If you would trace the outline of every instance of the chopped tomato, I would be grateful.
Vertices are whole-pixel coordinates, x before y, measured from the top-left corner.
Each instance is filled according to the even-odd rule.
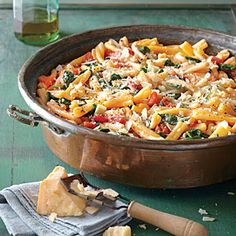
[[[140,90],[144,87],[140,84],[138,84],[138,85],[133,82],[134,81],[129,81],[128,83],[128,87],[135,90]]]
[[[197,124],[198,124],[198,120],[192,119],[190,119],[190,122],[189,127],[192,128]]]
[[[55,71],[54,70],[50,76],[47,76],[43,75],[39,77],[39,82],[44,84],[46,87],[47,88],[51,87],[54,83],[55,83],[56,79],[57,72]]]
[[[88,52],[84,55],[83,62],[89,61],[94,59],[91,52]]]
[[[79,68],[74,68],[73,71],[73,73],[77,75],[78,73],[79,75]]]
[[[215,56],[213,56],[211,60],[214,64],[219,64],[224,62],[224,60],[219,58]]]
[[[112,51],[108,49],[106,49],[104,55],[105,58],[111,55],[112,53]]]
[[[120,52],[118,51],[115,52],[108,49],[105,51],[104,57],[106,58],[107,57],[118,57],[119,54],[120,56]]]
[[[132,49],[130,48],[128,48],[129,52],[130,55],[134,55],[134,53]]]
[[[125,124],[126,122],[126,120],[124,116],[120,115],[110,115],[108,118],[109,122],[113,123],[118,122],[122,124]]]
[[[84,127],[94,129],[96,127],[96,123],[87,121],[84,121],[83,124]]]
[[[170,101],[168,97],[163,97],[161,101],[162,104],[166,107],[174,107],[174,104]]]
[[[119,123],[124,124],[126,123],[126,119],[124,117],[120,117],[118,120]]]
[[[103,123],[108,122],[108,118],[105,117],[101,115],[95,115],[93,118],[94,121],[96,122]]]
[[[157,106],[160,102],[162,98],[163,97],[159,95],[155,92],[152,92],[151,96],[148,101],[147,104],[150,106],[154,106],[152,105],[157,104]]]
[[[138,85],[136,85],[136,89],[139,90],[140,90],[144,87],[140,84]]]
[[[170,130],[165,124],[161,123],[160,124],[156,126],[155,130],[156,132],[160,132],[165,134],[169,134],[171,131]]]
[[[89,121],[89,118],[87,117],[82,117],[80,118],[82,122],[87,121]]]

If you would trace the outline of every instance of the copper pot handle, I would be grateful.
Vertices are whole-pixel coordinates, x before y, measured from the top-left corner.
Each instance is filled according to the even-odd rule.
[[[206,228],[202,225],[198,223],[188,219],[174,215],[173,215],[153,209],[143,205],[134,201],[132,201],[129,205],[128,210],[128,214],[132,217],[156,226],[174,235],[179,236],[208,236],[208,232]]]
[[[34,127],[38,126],[40,122],[44,122],[45,120],[36,114],[37,113],[30,112],[26,110],[22,109],[16,105],[9,105],[9,107],[7,109],[7,114],[12,118],[20,122],[31,126]]]
[[[16,105],[9,105],[9,106],[7,109],[7,114],[12,118],[22,123],[29,125],[33,127],[37,127],[41,122],[43,122],[47,124],[49,128],[57,134],[63,134],[65,131],[62,129],[50,123],[41,117],[37,114],[33,112],[32,112],[22,109]]]

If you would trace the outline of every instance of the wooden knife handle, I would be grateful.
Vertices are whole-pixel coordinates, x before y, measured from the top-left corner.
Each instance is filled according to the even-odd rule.
[[[153,209],[143,205],[134,201],[133,201],[129,204],[128,211],[128,215],[129,215],[134,218],[156,226],[174,235],[179,236],[208,236],[208,230],[202,225],[198,223],[185,218],[170,214]]]

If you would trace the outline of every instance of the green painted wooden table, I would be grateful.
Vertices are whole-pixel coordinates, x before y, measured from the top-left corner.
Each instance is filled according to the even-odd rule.
[[[25,45],[15,39],[12,30],[12,10],[2,9],[0,13],[0,115],[0,189],[10,185],[25,182],[40,180],[46,176],[57,164],[62,165],[72,172],[76,172],[57,159],[50,151],[44,142],[39,128],[34,129],[14,121],[6,116],[6,109],[9,104],[17,104],[25,108],[27,108],[17,89],[17,74],[23,62],[30,56],[38,50],[39,48]],[[179,190],[150,190],[120,185],[100,180],[88,175],[89,180],[104,187],[112,187],[131,199],[135,199],[152,207],[172,213],[187,217],[200,222],[207,226],[211,236],[236,235],[236,196],[226,194],[229,192],[236,192],[236,179],[225,183],[207,187],[193,189]],[[186,9],[182,10],[166,9],[138,10],[108,10],[78,9],[76,10],[62,10],[60,13],[60,28],[63,35],[68,35],[86,30],[119,25],[151,23],[152,24],[174,24],[213,29],[236,35],[236,23],[233,9],[196,9],[192,10]],[[155,231],[154,227],[148,225],[146,230],[141,229],[137,226],[141,222],[133,221],[131,224],[134,235],[169,235],[161,230]],[[198,212],[199,208],[206,209],[212,216],[216,218],[216,222],[202,222],[201,216]],[[3,223],[0,220],[0,236],[8,235]]]

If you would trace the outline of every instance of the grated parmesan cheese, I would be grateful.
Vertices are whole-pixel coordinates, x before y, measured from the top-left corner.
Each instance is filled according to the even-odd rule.
[[[207,222],[212,222],[216,220],[216,218],[207,216],[203,216],[202,219],[202,221]]]
[[[208,212],[205,210],[201,208],[199,208],[198,212],[202,215],[208,215]]]
[[[146,230],[147,228],[145,224],[139,224],[139,228]]]
[[[53,212],[53,213],[50,214],[48,218],[52,223],[54,222],[57,217],[57,214]]]
[[[91,215],[95,214],[95,213],[100,209],[92,206],[87,206],[85,209],[86,212]]]

